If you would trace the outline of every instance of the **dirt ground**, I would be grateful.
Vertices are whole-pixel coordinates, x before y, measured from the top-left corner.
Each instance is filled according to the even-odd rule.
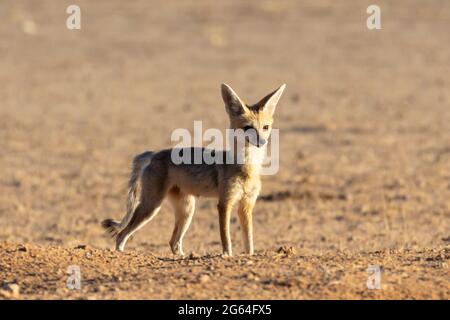
[[[450,1],[376,1],[381,8],[382,30],[367,30],[367,6],[375,1],[143,1],[76,1],[81,9],[81,30],[66,29],[67,7],[75,1],[0,1],[0,258],[0,298],[29,299],[108,299],[239,298],[254,299],[450,299],[450,41]],[[132,157],[143,151],[169,147],[172,130],[179,128],[193,129],[193,120],[203,120],[203,128],[226,128],[228,123],[220,94],[220,83],[229,83],[251,104],[284,82],[288,86],[276,112],[274,127],[280,129],[280,171],[274,176],[263,176],[263,189],[254,212],[255,257],[240,255],[242,248],[238,219],[232,218],[233,258],[222,258],[215,200],[198,198],[196,214],[184,241],[185,259],[172,257],[168,244],[174,220],[169,206],[164,205],[159,215],[130,241],[124,254],[111,251],[114,242],[104,234],[99,221],[112,217],[118,219],[124,215],[126,186]],[[81,290],[66,288],[67,268],[72,264],[81,267]],[[381,290],[367,289],[368,265],[381,266]]]

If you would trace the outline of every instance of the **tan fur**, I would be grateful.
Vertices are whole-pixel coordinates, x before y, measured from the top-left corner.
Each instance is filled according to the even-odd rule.
[[[232,256],[232,247],[230,237],[230,216],[234,205],[238,203],[238,215],[242,230],[245,252],[253,255],[252,211],[261,188],[260,173],[266,142],[270,135],[275,108],[284,89],[284,85],[268,95],[255,105],[251,106],[246,105],[229,86],[222,84],[222,94],[229,117],[231,129],[241,129],[250,125],[257,133],[255,141],[246,141],[243,152],[245,160],[243,164],[216,163],[212,164],[176,164],[172,162],[171,155],[172,149],[163,150],[155,153],[147,152],[137,156],[134,160],[129,186],[127,213],[120,223],[111,219],[103,220],[102,225],[116,237],[116,250],[123,251],[126,243],[132,234],[142,227],[158,213],[163,199],[168,198],[173,206],[175,214],[175,226],[169,243],[173,253],[183,255],[182,244],[182,239],[190,224],[195,210],[195,196],[214,197],[218,199],[218,207],[220,231],[223,253]],[[193,152],[194,148],[184,148],[182,152]]]

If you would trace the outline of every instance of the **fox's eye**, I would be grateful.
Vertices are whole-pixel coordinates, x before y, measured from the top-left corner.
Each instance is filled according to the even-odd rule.
[[[264,125],[263,128],[263,130],[267,131],[269,129],[269,125]]]
[[[246,126],[245,127],[244,125],[243,130],[246,131],[253,129],[253,127],[248,125]]]

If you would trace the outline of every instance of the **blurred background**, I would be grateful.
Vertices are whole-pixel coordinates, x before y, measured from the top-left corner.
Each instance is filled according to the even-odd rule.
[[[255,250],[272,249],[288,244],[312,253],[341,249],[356,251],[398,247],[432,247],[450,242],[450,45],[448,38],[450,23],[450,1],[376,1],[381,9],[382,30],[368,30],[366,9],[373,1],[189,1],[98,1],[0,0],[0,216],[0,241],[26,242],[70,246],[86,244],[101,248],[112,247],[112,241],[103,234],[98,222],[107,217],[121,218],[124,214],[126,186],[131,159],[139,152],[169,147],[171,132],[177,128],[193,129],[193,120],[203,120],[203,128],[227,128],[228,122],[220,94],[220,83],[229,83],[248,104],[255,102],[282,83],[288,83],[276,113],[274,127],[280,128],[280,169],[278,175],[263,177],[263,189],[255,210]],[[194,220],[185,240],[185,251],[208,252],[221,250],[215,200],[199,199]],[[173,215],[166,205],[158,216],[128,244],[131,248],[169,254],[168,241],[172,231]],[[81,7],[81,30],[68,30],[66,9],[71,3]],[[236,253],[242,249],[238,223],[234,214],[232,234]]]

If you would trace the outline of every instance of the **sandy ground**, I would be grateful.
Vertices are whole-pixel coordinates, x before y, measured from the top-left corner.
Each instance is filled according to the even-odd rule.
[[[30,299],[49,298],[289,298],[427,298],[449,299],[450,187],[450,45],[448,38],[450,7],[449,1],[377,1],[382,10],[382,30],[370,31],[366,28],[366,8],[372,2],[360,1],[182,1],[77,1],[82,11],[82,30],[72,32],[65,27],[67,1],[0,1],[0,297],[11,298],[19,287],[18,298]],[[195,217],[183,243],[187,259],[173,259],[168,244],[174,220],[169,206],[163,206],[160,214],[131,240],[124,255],[111,251],[113,244],[98,225],[103,218],[120,218],[124,215],[126,186],[131,158],[137,153],[169,147],[172,130],[179,128],[193,129],[193,120],[203,120],[203,128],[227,128],[227,120],[220,94],[220,83],[229,83],[250,104],[285,82],[288,86],[278,108],[274,126],[280,129],[280,169],[277,175],[263,177],[263,189],[254,212],[256,256],[243,256],[240,232],[235,214],[231,222],[235,258],[222,259],[215,200],[199,198]],[[66,289],[67,267],[74,264],[81,266],[82,288],[77,292]],[[369,290],[366,286],[368,265],[380,265],[382,290]]]

